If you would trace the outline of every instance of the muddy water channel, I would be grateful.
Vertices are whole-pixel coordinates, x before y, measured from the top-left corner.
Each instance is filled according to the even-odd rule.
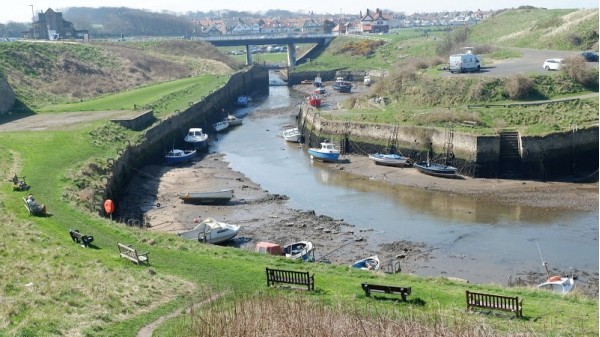
[[[551,209],[500,204],[491,200],[461,196],[452,193],[432,191],[403,186],[392,186],[330,169],[327,164],[312,162],[304,149],[295,144],[285,143],[280,132],[294,123],[298,100],[288,87],[270,87],[270,95],[235,113],[244,116],[244,126],[219,137],[212,150],[223,153],[233,169],[239,171],[271,193],[288,195],[288,207],[305,210],[313,210],[317,213],[344,220],[360,229],[372,230],[369,244],[376,245],[404,240],[425,243],[432,255],[413,272],[420,275],[431,276],[446,275],[460,277],[476,283],[493,283],[506,284],[509,276],[514,278],[531,273],[543,273],[538,244],[545,259],[551,267],[566,273],[572,271],[589,275],[597,284],[598,264],[598,212],[555,211]],[[289,108],[289,114],[263,115],[262,111],[277,108]],[[443,180],[439,183],[460,184],[460,180]]]

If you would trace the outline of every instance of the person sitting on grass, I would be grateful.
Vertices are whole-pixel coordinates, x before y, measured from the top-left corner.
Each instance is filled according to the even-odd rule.
[[[43,204],[41,204],[35,200],[32,194],[29,194],[26,200],[28,207],[31,211],[31,212],[35,214],[46,215],[46,206]]]

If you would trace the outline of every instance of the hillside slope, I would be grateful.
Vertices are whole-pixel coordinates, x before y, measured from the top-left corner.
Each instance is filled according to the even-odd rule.
[[[4,73],[9,83],[21,102],[33,109],[51,103],[72,102],[126,90],[150,84],[206,74],[218,75],[231,73],[239,65],[211,45],[200,41],[170,40],[169,41],[134,43],[97,43],[91,44],[65,43],[21,42],[0,44],[0,73]]]
[[[505,11],[483,21],[479,24],[470,28],[469,39],[475,43],[492,44],[515,47],[524,47],[542,49],[571,50],[598,50],[598,37],[599,15],[598,9],[552,9],[533,8],[529,9],[518,9]]]

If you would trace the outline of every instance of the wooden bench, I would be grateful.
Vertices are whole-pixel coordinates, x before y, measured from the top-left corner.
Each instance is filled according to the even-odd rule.
[[[266,270],[267,282],[267,286],[275,285],[273,284],[277,283],[281,283],[302,285],[306,285],[308,288],[308,290],[314,290],[314,275],[309,275],[309,272],[304,272],[284,270],[270,269],[267,266]]]
[[[74,229],[76,230],[70,229],[69,233],[73,241],[77,243],[82,245],[84,247],[89,247],[92,241],[93,242],[94,240],[94,236],[84,235],[78,231],[80,230]]]
[[[478,293],[467,291],[466,292],[467,310],[471,310],[473,308],[477,308],[492,309],[506,311],[515,313],[517,318],[522,317],[522,301],[517,297],[510,297],[498,295]]]
[[[27,201],[24,197],[22,199],[24,203],[24,205],[28,212],[30,216],[33,215],[34,215],[34,213],[32,209],[31,210],[27,202]]]
[[[31,217],[31,215],[40,216],[44,216],[45,214],[38,210],[33,210],[35,209],[30,208],[29,204],[27,203],[27,199],[23,197],[22,199],[24,203],[24,205],[28,212]]]
[[[142,253],[138,253],[135,249],[130,246],[132,245],[126,245],[119,243],[117,243],[121,258],[122,257],[128,259],[135,263],[139,265],[144,263],[149,264],[148,254],[150,254],[148,252]]]
[[[361,284],[363,291],[364,289],[366,297],[370,297],[371,292],[376,292],[390,294],[400,294],[403,301],[406,301],[406,296],[411,295],[411,287],[403,287],[383,285],[370,284],[366,283]]]

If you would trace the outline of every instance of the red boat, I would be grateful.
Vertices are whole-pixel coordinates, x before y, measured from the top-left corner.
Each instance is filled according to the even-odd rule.
[[[308,98],[308,102],[311,106],[319,108],[321,104],[321,96],[315,93],[312,93]]]

